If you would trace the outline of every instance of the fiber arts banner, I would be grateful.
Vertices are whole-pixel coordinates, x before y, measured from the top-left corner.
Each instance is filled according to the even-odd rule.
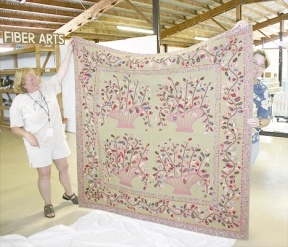
[[[246,122],[252,114],[252,84],[250,78],[250,67],[252,56],[252,28],[231,30],[198,45],[171,53],[147,55],[128,53],[104,47],[82,39],[76,39],[74,52],[76,87],[77,139],[79,191],[80,206],[104,210],[123,215],[202,233],[234,238],[244,239],[248,237],[248,214],[251,131]]]

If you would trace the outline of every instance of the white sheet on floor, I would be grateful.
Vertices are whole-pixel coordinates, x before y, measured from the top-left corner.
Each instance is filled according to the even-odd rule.
[[[33,235],[27,238],[23,236],[15,234],[0,236],[1,247],[63,247],[69,246],[70,247],[130,247],[135,246],[140,247],[218,247],[229,247],[233,246],[236,240],[197,233],[154,223],[135,219],[107,212],[96,210],[78,219],[77,222],[69,226],[58,225]]]

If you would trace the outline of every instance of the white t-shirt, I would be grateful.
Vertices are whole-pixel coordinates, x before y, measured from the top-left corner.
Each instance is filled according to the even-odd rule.
[[[62,126],[62,119],[60,110],[57,98],[57,94],[61,93],[61,88],[59,84],[55,74],[48,82],[44,82],[40,85],[40,89],[34,93],[28,94],[26,93],[22,94],[18,94],[13,101],[10,110],[10,127],[22,127],[28,132],[32,133],[37,139],[40,145],[43,144],[52,138],[56,141],[65,139],[64,131]],[[51,136],[51,131],[53,132],[53,136]]]

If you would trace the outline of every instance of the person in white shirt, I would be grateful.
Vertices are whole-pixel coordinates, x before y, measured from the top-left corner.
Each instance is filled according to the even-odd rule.
[[[63,199],[67,200],[71,200],[74,204],[78,204],[78,197],[72,190],[68,163],[67,158],[70,154],[70,150],[66,141],[62,123],[60,108],[58,104],[57,96],[61,91],[61,84],[67,72],[73,49],[74,40],[72,39],[69,44],[68,51],[57,73],[47,82],[39,84],[39,77],[32,68],[21,68],[16,71],[14,81],[14,91],[18,94],[13,101],[10,110],[10,126],[12,131],[23,138],[29,161],[30,167],[37,169],[39,177],[38,180],[38,189],[44,201],[44,215],[49,218],[56,217],[51,200],[51,185],[50,181],[51,165],[53,162],[59,172],[59,179],[64,189]]]

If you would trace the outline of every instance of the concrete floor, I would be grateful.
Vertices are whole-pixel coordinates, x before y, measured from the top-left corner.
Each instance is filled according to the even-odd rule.
[[[43,203],[37,188],[37,171],[28,167],[28,162],[24,146],[21,138],[12,133],[9,128],[0,128],[0,152],[0,235],[19,234],[27,237],[38,232],[59,224],[70,225],[78,220],[78,218],[87,214],[93,209],[82,208],[62,199],[63,190],[60,184],[55,167],[52,168],[52,198],[55,211],[57,217],[51,219],[45,218],[43,214]],[[261,147],[259,156],[251,172],[250,217],[250,233],[249,240],[236,240],[235,247],[288,247],[288,139],[279,137],[261,136]],[[71,149],[72,154],[69,158],[71,176],[74,191],[77,192],[76,141],[76,135],[72,133],[67,133],[67,140]]]

